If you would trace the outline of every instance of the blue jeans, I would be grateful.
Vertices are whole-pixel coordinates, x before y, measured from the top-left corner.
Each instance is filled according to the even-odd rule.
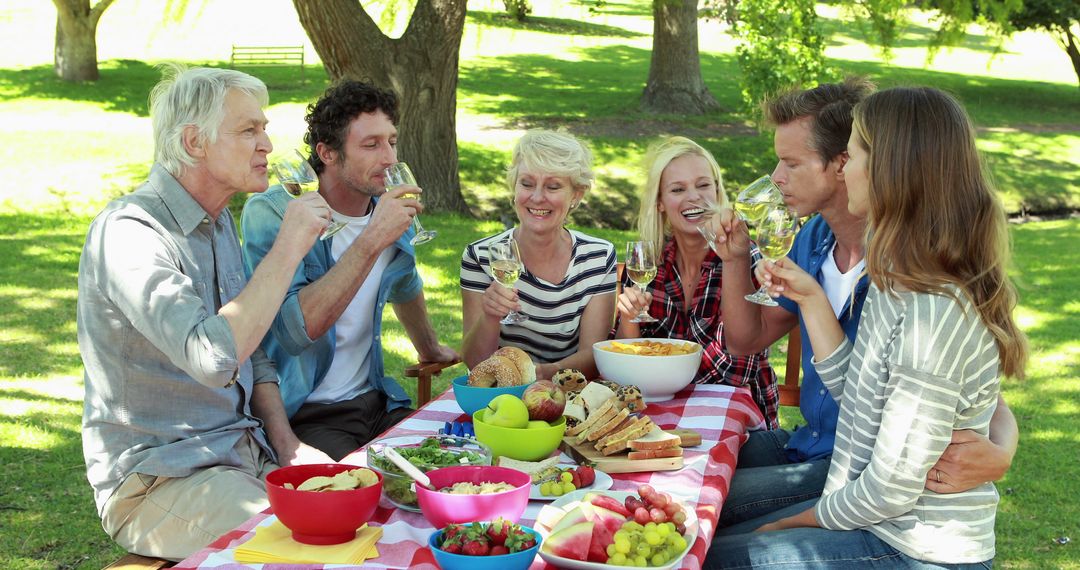
[[[703,566],[708,570],[760,568],[779,569],[827,568],[832,569],[894,568],[922,570],[939,569],[971,570],[992,568],[992,560],[973,564],[943,564],[921,561],[900,552],[868,531],[863,530],[839,531],[816,528],[798,528],[762,533],[731,534],[714,538]],[[762,524],[799,513],[814,506],[818,500],[815,498],[774,512],[758,519]]]
[[[740,451],[736,470],[718,522],[718,534],[732,534],[749,531],[765,523],[749,522],[782,508],[821,496],[831,461],[829,456],[801,463],[789,463],[785,446],[791,435],[787,430],[772,430],[751,432],[750,437]]]

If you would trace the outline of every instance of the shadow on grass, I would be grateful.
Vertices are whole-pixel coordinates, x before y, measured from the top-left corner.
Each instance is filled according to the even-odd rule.
[[[856,13],[854,18],[845,17],[837,18],[818,18],[823,37],[827,38],[828,45],[836,46],[848,43],[866,44],[873,47],[878,45],[877,33],[873,29],[867,19]],[[897,29],[897,38],[891,47],[895,49],[910,48],[925,48],[930,45],[937,33],[937,29],[910,21]],[[954,46],[991,55],[996,53],[1007,54],[1012,52],[1001,49],[998,40],[987,34],[976,34],[968,32]]]
[[[105,110],[130,113],[139,116],[149,116],[148,97],[151,89],[162,78],[161,73],[152,63],[122,59],[99,62],[100,78],[97,82],[65,82],[56,77],[51,64],[18,69],[0,69],[0,100],[21,98],[52,99],[99,104]],[[305,68],[306,80],[300,81],[298,67],[257,67],[239,69],[265,81],[270,91],[271,103],[314,101],[325,89],[329,82],[323,66],[312,65]],[[187,62],[189,66],[206,65],[213,67],[227,67],[221,62]]]
[[[631,0],[622,2],[610,0],[575,0],[571,3],[581,6],[587,7],[591,13],[600,16],[604,15],[619,16],[636,16],[651,17],[652,13],[652,4],[650,0],[639,0],[635,1]]]
[[[595,24],[572,19],[530,16],[522,23],[505,13],[469,10],[468,18],[471,22],[481,26],[497,27],[569,36],[582,36],[632,38],[643,37],[644,34],[619,27],[600,24]]]

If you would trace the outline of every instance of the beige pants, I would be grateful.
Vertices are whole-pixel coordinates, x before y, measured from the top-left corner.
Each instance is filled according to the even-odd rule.
[[[103,508],[102,523],[105,531],[121,546],[133,553],[179,561],[189,556],[268,507],[264,483],[265,476],[277,467],[250,436],[244,436],[234,448],[240,453],[243,464],[241,468],[217,466],[201,470],[190,476],[182,478],[157,477],[136,473],[127,477]]]

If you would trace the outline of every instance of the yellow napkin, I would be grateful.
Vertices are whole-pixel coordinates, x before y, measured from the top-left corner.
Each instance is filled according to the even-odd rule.
[[[361,564],[367,559],[379,557],[375,544],[382,537],[382,528],[365,525],[358,530],[356,538],[346,543],[325,546],[302,544],[293,539],[290,531],[278,520],[270,525],[256,528],[256,536],[237,548],[235,552],[235,560],[240,563],[294,563],[323,564]]]

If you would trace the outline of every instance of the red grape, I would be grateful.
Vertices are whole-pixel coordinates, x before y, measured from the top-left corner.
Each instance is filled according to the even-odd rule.
[[[681,510],[671,515],[671,522],[673,522],[677,525],[684,524],[687,518],[686,513]]]
[[[667,515],[664,510],[657,507],[652,507],[649,511],[650,516],[652,521],[657,524],[661,524],[667,521]]]
[[[678,512],[681,512],[681,508],[678,504],[674,502],[670,502],[665,506],[663,508],[665,512],[669,517],[669,518]]]
[[[652,520],[651,516],[649,511],[643,507],[638,507],[634,512],[634,520],[638,523],[642,525],[646,524]]]
[[[670,503],[670,496],[665,493],[658,493],[653,497],[651,501],[653,506],[663,509]]]
[[[654,488],[650,485],[646,484],[643,484],[638,487],[637,491],[639,496],[644,499],[650,499],[651,501],[651,496],[655,494]]]

